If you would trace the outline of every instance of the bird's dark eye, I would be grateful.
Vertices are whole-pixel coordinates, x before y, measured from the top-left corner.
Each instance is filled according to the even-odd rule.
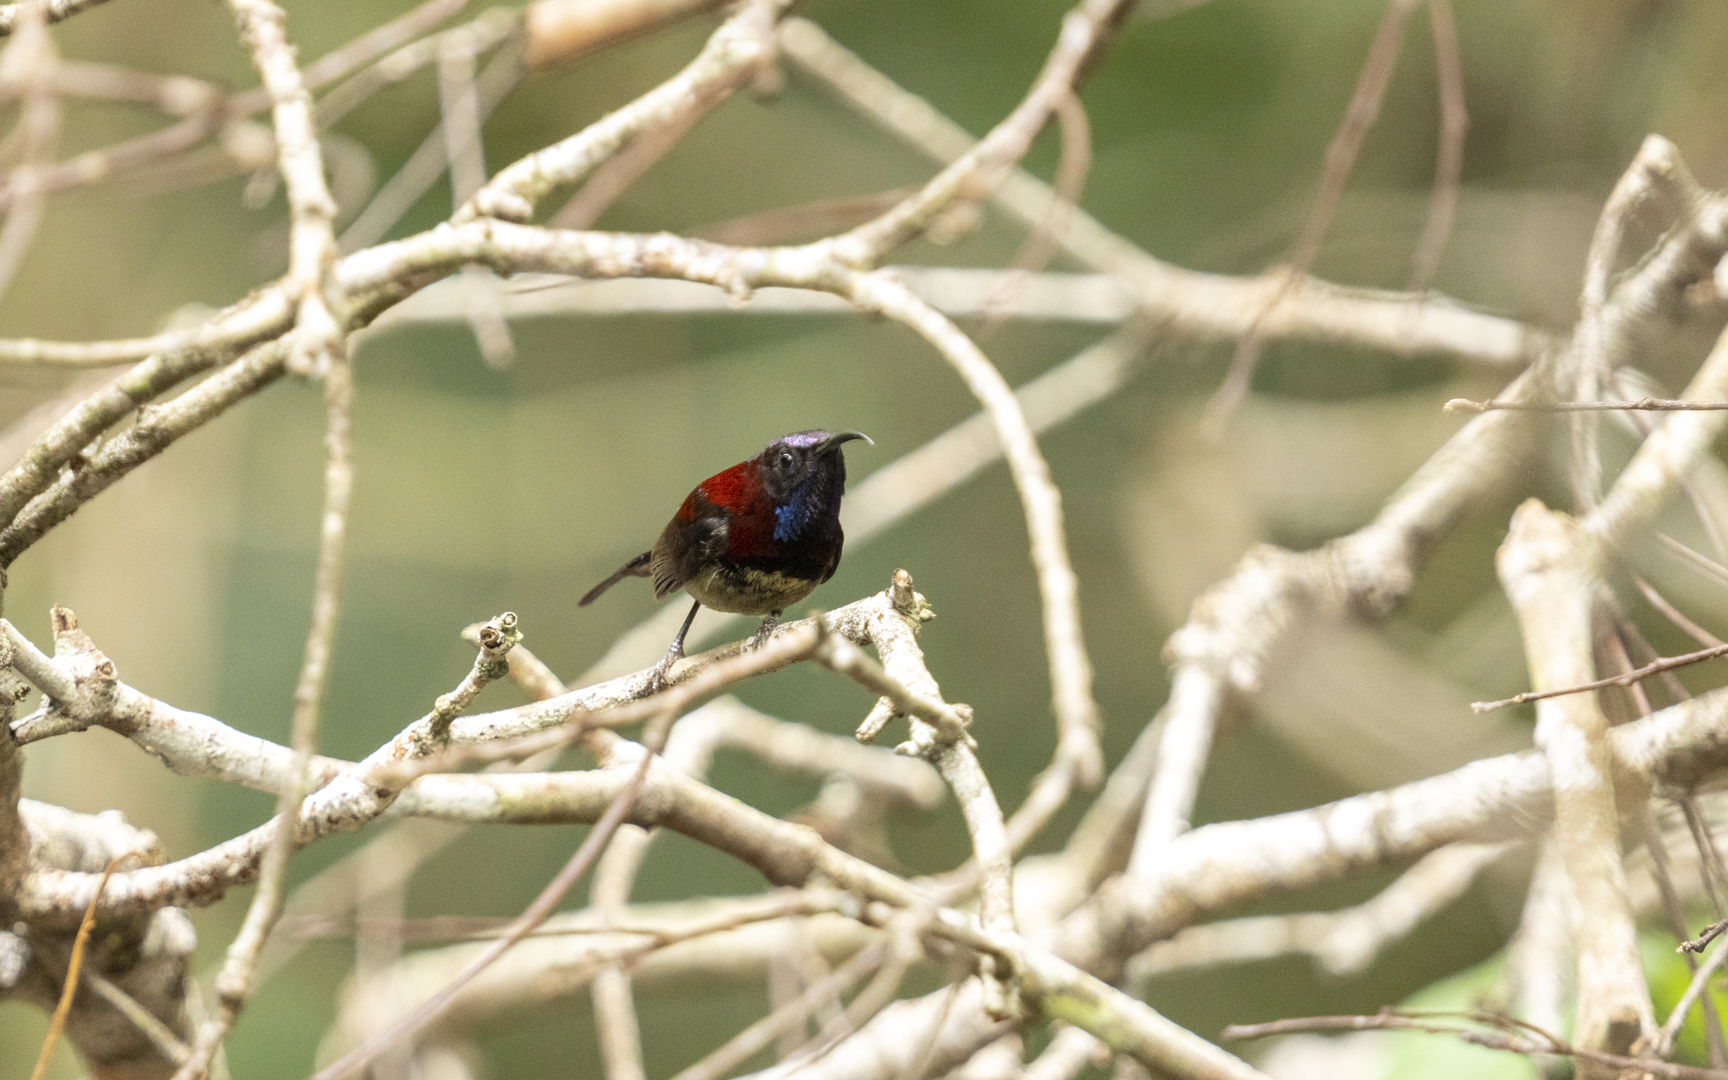
[[[790,471],[793,467],[795,463],[794,456],[788,451],[782,451],[779,457],[778,464],[779,468],[785,471]]]

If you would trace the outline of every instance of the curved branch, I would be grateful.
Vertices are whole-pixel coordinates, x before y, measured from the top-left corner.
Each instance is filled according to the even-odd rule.
[[[26,7],[35,6],[43,8],[46,21],[52,23],[62,21],[105,2],[105,0],[46,0],[35,5],[24,3],[11,3],[0,5],[0,35],[9,35],[14,31]]]

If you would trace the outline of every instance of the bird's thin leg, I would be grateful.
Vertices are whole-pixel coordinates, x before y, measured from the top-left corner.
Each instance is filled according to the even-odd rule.
[[[665,687],[665,677],[673,664],[684,655],[684,644],[685,638],[701,605],[699,601],[694,603],[670,647],[665,655],[654,668],[650,676],[649,685],[649,693],[656,693]]]
[[[771,636],[778,623],[781,612],[777,610],[768,614],[764,619],[759,629],[751,641],[749,647],[751,649],[758,649],[765,645]]]

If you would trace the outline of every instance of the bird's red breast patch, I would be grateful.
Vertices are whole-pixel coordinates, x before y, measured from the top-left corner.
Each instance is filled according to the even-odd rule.
[[[693,521],[696,512],[695,497],[697,491],[714,506],[723,508],[731,513],[727,550],[730,558],[741,559],[770,553],[778,546],[771,532],[776,520],[759,476],[756,458],[752,458],[704,480],[685,502],[679,513],[680,518]]]

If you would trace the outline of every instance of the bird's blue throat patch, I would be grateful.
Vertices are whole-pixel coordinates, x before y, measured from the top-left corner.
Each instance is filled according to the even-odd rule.
[[[775,509],[776,525],[773,534],[775,541],[788,542],[801,531],[809,516],[809,500],[795,496],[790,502]]]
[[[832,477],[825,475],[824,466],[820,466],[793,489],[786,503],[774,509],[776,524],[772,535],[774,540],[781,543],[795,542],[815,529],[820,530],[824,517],[838,514],[838,502],[836,498],[825,514],[824,507],[828,502],[823,493],[834,485]]]

